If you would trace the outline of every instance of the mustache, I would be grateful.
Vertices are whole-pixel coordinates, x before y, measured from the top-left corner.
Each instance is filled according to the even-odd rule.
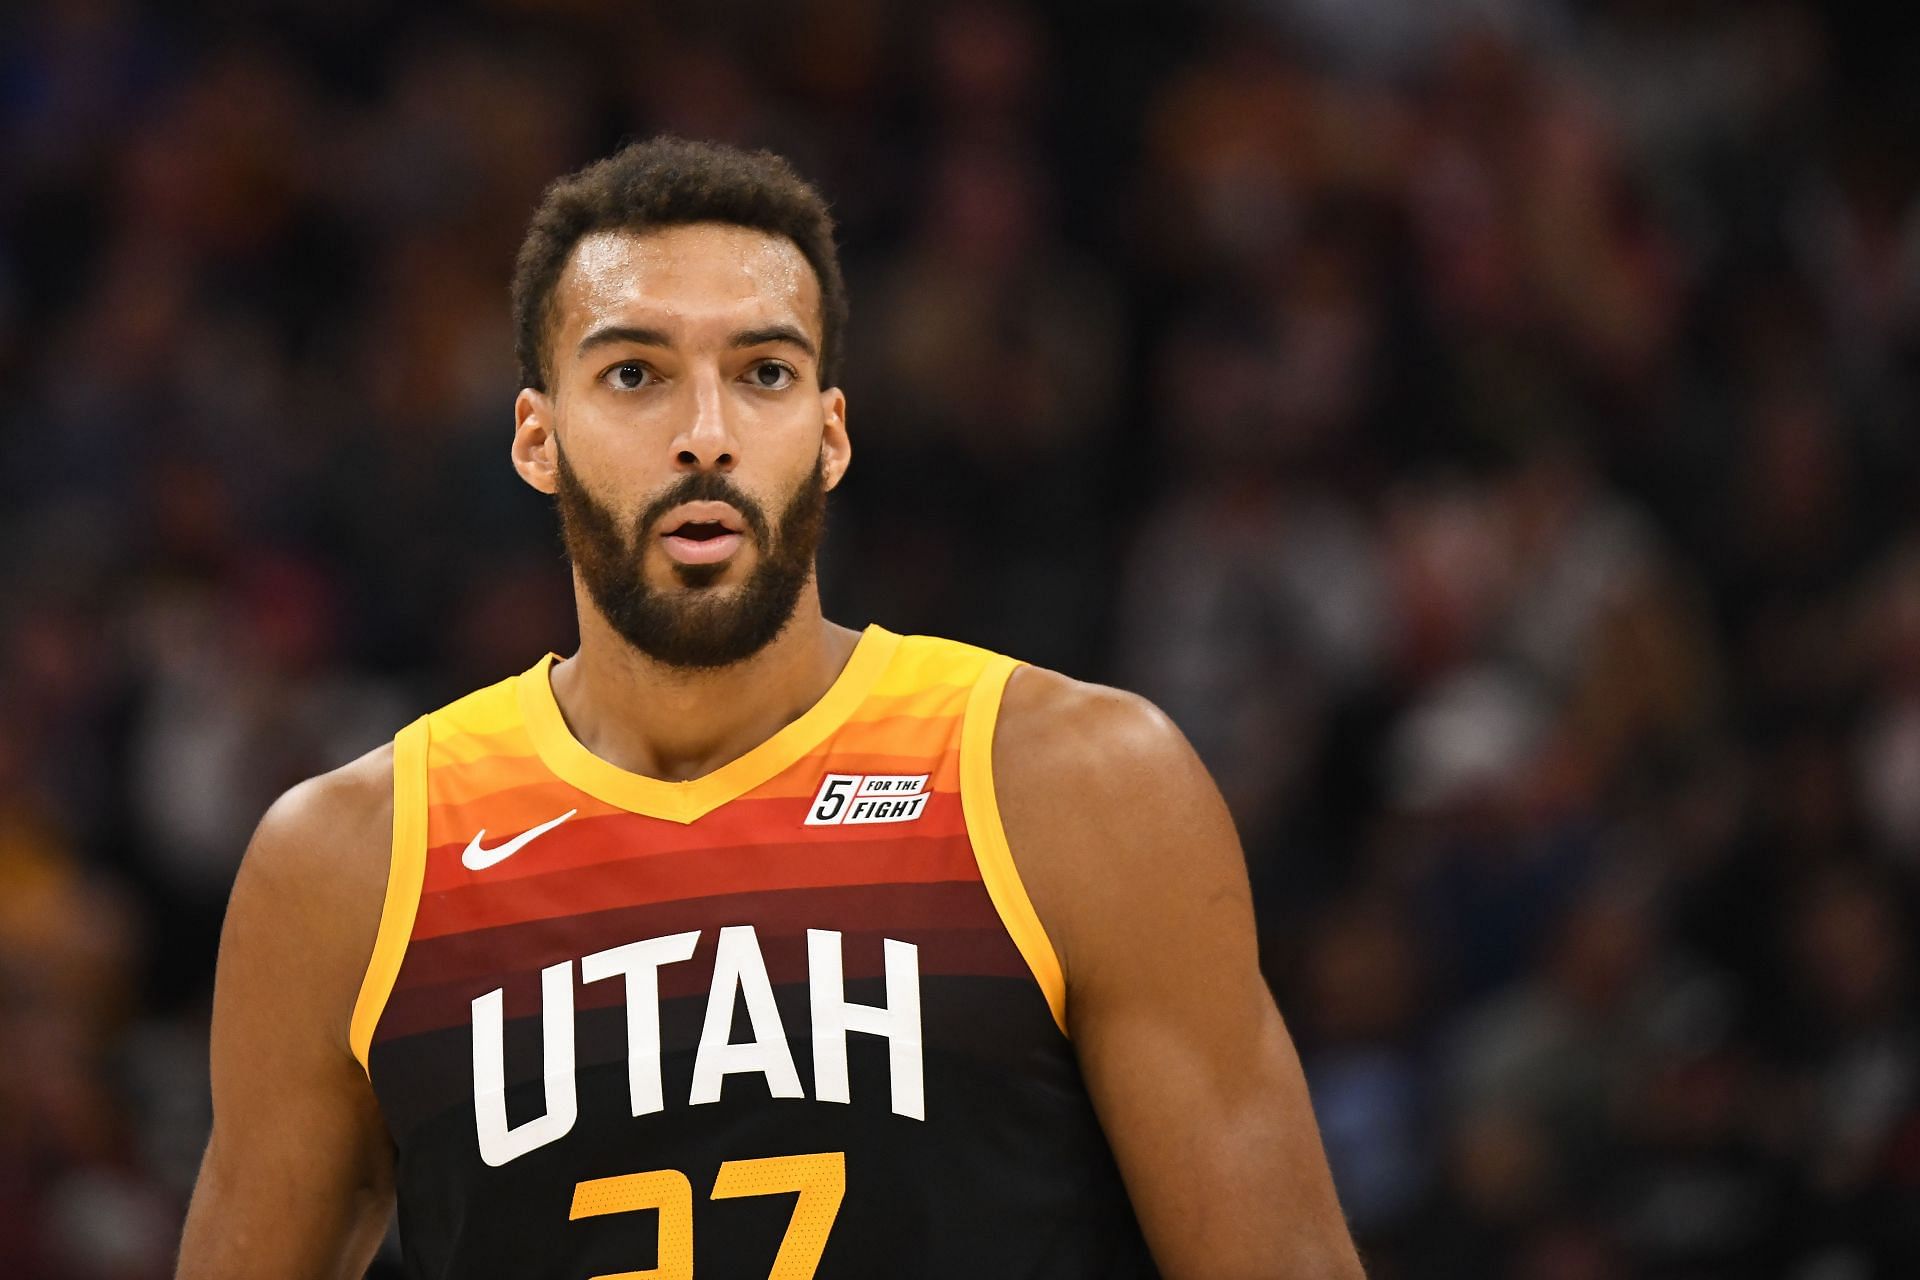
[[[636,546],[645,539],[649,531],[672,509],[686,503],[704,501],[726,502],[738,511],[761,547],[769,546],[771,527],[762,506],[720,473],[711,471],[688,473],[647,504],[636,520]]]

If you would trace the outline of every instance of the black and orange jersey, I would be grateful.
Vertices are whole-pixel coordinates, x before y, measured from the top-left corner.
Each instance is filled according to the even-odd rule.
[[[678,784],[628,773],[593,755],[570,734],[550,690],[551,658],[412,723],[396,737],[394,838],[388,898],[350,1032],[397,1149],[398,1221],[410,1277],[715,1277],[1133,1277],[1154,1272],[1067,1038],[1061,969],[1012,863],[994,799],[991,748],[1001,693],[1015,662],[965,645],[869,628],[823,699],[769,740],[708,776]]]

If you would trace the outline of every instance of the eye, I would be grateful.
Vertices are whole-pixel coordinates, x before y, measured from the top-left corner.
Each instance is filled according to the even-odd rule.
[[[602,381],[616,389],[629,390],[636,389],[645,384],[643,380],[652,378],[652,372],[642,362],[635,360],[628,360],[614,366],[602,374]]]
[[[749,378],[756,388],[769,390],[784,390],[795,382],[797,374],[791,367],[779,361],[768,360],[757,363],[749,373]]]

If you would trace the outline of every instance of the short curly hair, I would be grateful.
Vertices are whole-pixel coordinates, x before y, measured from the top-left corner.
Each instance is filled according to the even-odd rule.
[[[629,144],[612,155],[551,183],[536,208],[517,257],[511,292],[517,361],[523,386],[547,391],[551,374],[547,346],[556,317],[555,289],[574,247],[587,235],[606,230],[638,231],[701,222],[720,222],[788,238],[809,262],[819,283],[822,317],[820,373],[822,387],[838,386],[847,304],[830,213],[820,193],[777,154],[663,135]]]

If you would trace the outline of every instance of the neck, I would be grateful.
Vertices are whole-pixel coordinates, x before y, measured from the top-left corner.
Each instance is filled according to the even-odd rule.
[[[713,670],[689,670],[664,665],[640,653],[612,630],[576,582],[581,641],[578,652],[552,668],[551,683],[556,703],[575,738],[595,755],[626,771],[669,781],[685,781],[708,774],[767,740],[817,702],[841,673],[860,635],[823,618],[815,585],[809,582],[787,626],[764,649],[737,664]]]

